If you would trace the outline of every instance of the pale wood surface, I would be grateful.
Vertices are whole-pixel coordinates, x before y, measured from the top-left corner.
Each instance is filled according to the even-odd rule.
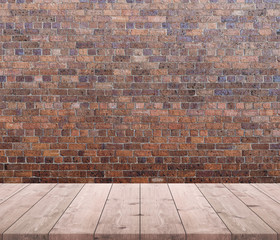
[[[113,240],[117,239],[122,240],[139,240],[140,226],[140,211],[139,202],[140,184],[114,184],[112,188],[104,209],[95,233],[95,239],[102,239]]]
[[[225,186],[229,189],[240,199],[253,211],[261,218],[273,229],[278,233],[278,239],[280,235],[280,204],[269,197],[252,186],[248,184],[230,184]]]
[[[233,235],[233,239],[250,239],[258,240],[277,239],[277,233],[274,231],[262,220],[253,212],[239,199],[232,193],[222,184],[196,184],[199,188],[211,205],[225,223]]]
[[[0,204],[5,201],[12,196],[24,188],[28,186],[28,184],[1,184],[0,187]]]
[[[257,188],[261,191],[269,196],[276,201],[280,203],[280,184],[252,184],[253,186]]]
[[[169,184],[170,189],[183,224],[186,231],[188,240],[231,240],[231,234],[225,225],[204,197],[197,187],[193,184]]]
[[[141,184],[141,240],[161,240],[174,239],[178,240],[185,239],[185,232],[183,227],[178,213],[175,206],[170,192],[167,184]]]
[[[38,201],[46,194],[56,185],[52,184],[43,184],[45,185],[33,184],[35,185],[30,185],[17,193],[17,194],[11,197],[0,205],[0,239],[2,240],[2,236],[3,232],[7,230],[14,223],[25,213]]]
[[[112,184],[86,184],[83,188],[79,194],[68,208],[55,226],[50,233],[50,239],[53,240],[92,240],[94,232],[97,226],[98,221],[101,215],[102,210],[104,206],[109,192]]]
[[[33,207],[22,217],[10,228],[3,234],[3,239],[6,240],[45,240],[48,236],[48,234],[55,224],[60,217],[83,186],[82,184],[59,184],[52,189],[46,196]]]
[[[0,184],[0,226],[0,240],[93,240],[179,240],[183,239],[194,240],[251,240],[276,240],[280,230],[280,184],[161,184],[29,184]]]

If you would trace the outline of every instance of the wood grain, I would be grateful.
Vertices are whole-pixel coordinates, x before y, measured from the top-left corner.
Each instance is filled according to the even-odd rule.
[[[229,189],[240,199],[253,211],[261,218],[273,229],[278,233],[278,239],[280,239],[280,204],[269,197],[252,186],[248,184],[228,184],[225,186]]]
[[[280,239],[280,199],[279,184],[160,184],[66,184],[0,184],[0,228],[0,240],[88,240],[92,239],[105,240],[139,240],[140,236],[142,240],[179,240],[183,239],[194,240],[229,240],[231,236],[233,240],[273,240]]]
[[[139,184],[114,184],[109,195],[108,199],[103,212],[95,233],[95,239],[102,239],[111,240],[115,239],[122,240],[139,240],[139,213],[140,215],[139,206],[139,194],[140,188]]]
[[[23,189],[29,185],[27,184],[1,184],[0,187],[0,204],[5,201],[9,198]]]
[[[252,184],[253,186],[257,188],[261,191],[266,194],[279,203],[280,203],[280,184]]]
[[[56,185],[54,184],[45,184],[41,185],[37,184],[33,184],[28,186],[21,191],[19,192],[15,195],[11,197],[0,205],[0,239],[2,240],[3,235],[2,234],[15,222],[25,213],[38,201],[46,194]]]
[[[54,227],[50,233],[49,238],[51,240],[93,240],[93,235],[95,230],[103,208],[105,204],[107,197],[111,187],[111,184],[86,184],[81,191]]]
[[[232,193],[222,184],[196,184],[199,188],[211,205],[219,215],[223,221],[232,233],[232,239],[236,240],[238,239],[255,240],[259,239],[260,240],[276,240],[277,236],[276,232],[272,230],[269,226],[254,213],[239,199]]]
[[[3,240],[43,240],[47,239],[50,231],[74,198],[83,186],[82,184],[60,184],[55,187],[40,201],[34,206],[22,217],[6,231],[3,235]]]
[[[167,185],[165,184],[141,184],[141,240],[161,240],[174,239],[178,240],[185,239],[185,232],[181,222],[180,218],[173,201],[171,194]]]
[[[211,206],[204,197],[197,187],[193,184],[169,184],[170,189],[185,229],[187,234],[187,240],[231,240],[231,234],[230,232],[222,221]]]

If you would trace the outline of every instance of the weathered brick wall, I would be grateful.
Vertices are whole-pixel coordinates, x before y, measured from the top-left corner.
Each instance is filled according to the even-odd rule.
[[[0,182],[280,182],[279,144],[280,134],[280,88],[280,0],[71,0],[0,0]]]

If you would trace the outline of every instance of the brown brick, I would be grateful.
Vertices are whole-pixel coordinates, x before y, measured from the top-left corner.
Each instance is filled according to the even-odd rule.
[[[280,77],[278,49],[280,32],[275,28],[280,22],[273,0],[250,1],[250,10],[243,1],[207,2],[186,1],[162,4],[156,10],[151,8],[150,1],[139,1],[134,7],[132,0],[124,1],[120,4],[101,1],[96,5],[90,1],[51,1],[47,4],[31,4],[33,0],[26,0],[21,4],[14,0],[2,0],[3,9],[0,27],[2,31],[0,46],[0,182],[71,182],[150,183],[175,182],[280,182],[279,169],[279,141]],[[186,8],[186,3],[194,6]]]

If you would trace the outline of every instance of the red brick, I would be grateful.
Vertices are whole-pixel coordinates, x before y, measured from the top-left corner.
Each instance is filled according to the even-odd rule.
[[[280,48],[276,29],[267,27],[279,24],[274,4],[265,4],[265,11],[259,3],[251,1],[250,8],[258,10],[244,11],[244,2],[236,4],[230,1],[220,4],[204,1],[201,5],[195,2],[195,10],[183,6],[189,3],[178,2],[170,10],[170,4],[163,4],[155,11],[150,9],[150,1],[141,1],[134,10],[130,3],[114,4],[104,1],[90,18],[85,13],[92,8],[92,3],[57,2],[51,1],[46,5],[34,5],[32,11],[13,0],[8,0],[10,13],[3,12],[0,58],[1,65],[0,76],[0,163],[0,182],[111,182],[239,182],[280,182],[279,171],[279,139],[280,81],[279,58],[273,50]],[[253,20],[268,13],[273,17],[266,18],[266,24],[253,24]],[[3,164],[8,162],[9,171],[4,170]],[[239,11],[244,12],[242,17],[235,15]],[[27,17],[32,19],[32,23],[26,23]],[[236,49],[236,42],[243,43]]]
[[[132,156],[132,152],[128,150],[117,150],[116,152],[116,156],[122,156],[127,157]]]

